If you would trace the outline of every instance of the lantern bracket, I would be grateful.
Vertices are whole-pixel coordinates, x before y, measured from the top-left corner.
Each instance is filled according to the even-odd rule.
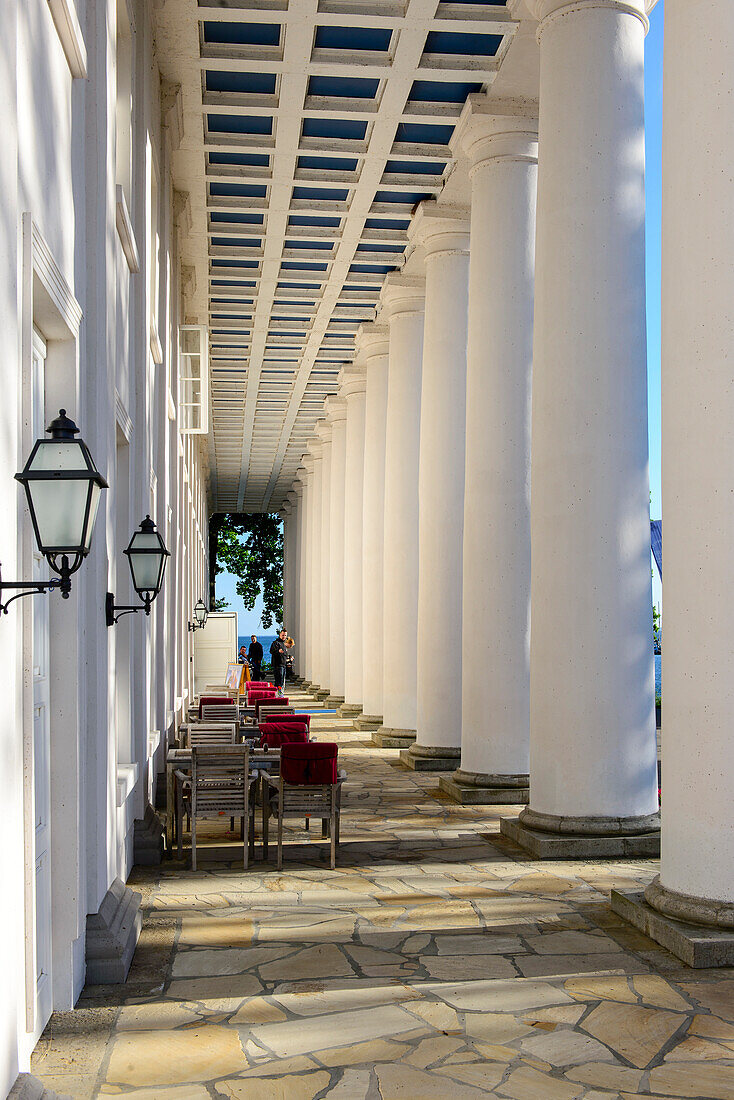
[[[71,584],[68,573],[63,573],[57,578],[53,578],[48,580],[8,582],[3,581],[0,567],[0,613],[7,615],[10,604],[27,595],[41,594],[56,589],[60,590],[63,598],[68,598],[71,588]],[[6,590],[20,590],[6,601],[2,602],[2,593]]]
[[[149,616],[152,602],[152,597],[146,596],[141,604],[137,605],[116,605],[114,594],[108,592],[106,595],[105,608],[106,622],[107,628],[115,625],[123,615],[136,613],[142,610]]]

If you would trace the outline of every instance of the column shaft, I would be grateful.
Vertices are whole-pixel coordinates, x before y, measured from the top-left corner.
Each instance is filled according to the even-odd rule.
[[[414,738],[417,724],[417,669],[416,646],[418,609],[418,479],[421,382],[425,288],[423,279],[388,275],[382,292],[389,321],[388,395],[386,425],[383,609],[383,734]]]
[[[326,400],[327,417],[332,429],[330,490],[330,518],[329,522],[330,544],[330,568],[331,578],[329,612],[330,643],[329,648],[329,705],[339,705],[344,702],[345,686],[345,630],[344,621],[345,611],[344,550],[345,528],[344,518],[346,447],[346,402],[340,398],[331,397]]]
[[[311,682],[317,688],[322,686],[323,674],[321,640],[321,554],[322,480],[322,458],[320,441],[312,441],[310,448],[314,460],[311,529],[310,594],[309,601],[310,611],[309,635],[312,654],[311,659]]]
[[[419,482],[419,584],[417,638],[417,739],[410,752],[417,766],[444,768],[459,760],[461,743],[462,567],[466,407],[466,358],[468,305],[469,229],[468,212],[442,208],[432,201],[420,205],[410,232],[422,242],[426,253],[426,286],[421,395]]]
[[[362,509],[364,465],[365,417],[365,390],[364,369],[356,365],[343,370],[341,393],[347,401],[344,516],[345,530],[345,684],[343,711],[344,715],[356,715],[362,710],[362,572],[363,536]]]
[[[317,430],[322,443],[320,542],[320,598],[318,618],[318,626],[320,641],[320,663],[319,684],[323,692],[328,694],[330,675],[330,590],[331,586],[330,567],[330,515],[331,493],[331,427],[324,421],[317,425]]]
[[[644,227],[644,17],[642,0],[577,0],[571,7],[558,0],[540,0],[540,118],[532,425],[532,467],[531,804],[520,820],[535,830],[604,836],[641,835],[641,852],[653,850],[643,834],[655,831],[658,821],[653,679],[647,425]]]
[[[734,343],[734,219],[734,182],[730,136],[734,131],[734,8],[723,0],[708,0],[703,14],[678,0],[667,0],[665,18],[663,149],[662,391],[662,475],[665,558],[663,669],[664,721],[661,882],[665,890],[703,900],[723,901],[716,921],[734,928],[734,771],[732,767],[732,730],[734,726],[734,652],[731,644],[734,592],[727,582],[734,542],[734,395],[731,360]],[[687,89],[679,83],[687,72],[696,72],[696,82]],[[703,919],[703,906],[686,915]]]
[[[467,801],[527,801],[530,729],[530,427],[537,161],[537,104],[515,115],[501,114],[485,97],[475,97],[460,120],[461,144],[470,157],[472,190],[467,373],[466,472],[463,553],[462,764],[454,779]]]
[[[383,707],[383,614],[385,443],[388,381],[388,330],[386,326],[370,324],[362,326],[360,335],[365,352],[367,377],[366,382],[363,521],[363,714],[358,724],[363,728],[375,728],[382,723]]]

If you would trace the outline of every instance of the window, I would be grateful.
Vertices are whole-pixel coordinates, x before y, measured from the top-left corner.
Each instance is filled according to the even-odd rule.
[[[208,354],[208,334],[205,326],[187,325],[179,327],[179,404],[180,431],[190,434],[207,434],[209,427],[209,377]]]

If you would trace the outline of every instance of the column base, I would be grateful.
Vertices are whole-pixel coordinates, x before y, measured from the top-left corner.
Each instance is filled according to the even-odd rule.
[[[369,732],[376,731],[382,724],[382,716],[360,714],[354,721],[354,728],[362,732]]]
[[[622,858],[657,858],[660,853],[659,813],[635,817],[617,818],[599,816],[577,817],[564,817],[542,813],[526,807],[517,818],[503,818],[500,823],[500,832],[537,859],[599,859]]]
[[[529,778],[528,774],[506,775],[469,772],[459,768],[449,777],[442,776],[439,781],[439,788],[453,800],[462,805],[510,805],[527,804],[529,800]]]
[[[157,866],[162,862],[164,847],[164,828],[163,824],[152,806],[148,804],[143,819],[135,819],[133,835],[133,865],[150,866]]]
[[[324,701],[326,708],[333,709],[337,708],[344,703],[344,697],[333,695],[328,695]]]
[[[734,923],[724,927],[715,927],[700,920],[682,920],[670,915],[670,909],[681,909],[692,916],[697,912],[704,917],[718,911],[724,919],[734,919],[734,907],[729,903],[714,903],[665,890],[657,876],[645,891],[631,890],[611,890],[610,901],[612,910],[661,946],[668,950],[688,966],[695,969],[734,966]],[[660,910],[649,901],[664,905],[668,912]]]
[[[322,701],[329,697],[330,692],[328,688],[324,688],[318,687],[313,693],[317,699]]]
[[[420,771],[454,771],[456,764],[460,761],[461,751],[460,747],[440,746],[425,746],[414,744],[408,749],[401,749],[400,754],[400,761],[411,770]]]
[[[116,878],[106,894],[97,913],[88,915],[86,921],[86,983],[91,985],[100,984],[118,984],[125,981],[130,967],[142,926],[141,894],[124,885],[121,879]]]
[[[384,725],[380,725],[377,730],[373,732],[371,740],[374,745],[380,748],[396,748],[403,749],[408,748],[415,743],[416,737],[416,731],[407,729],[386,727]]]
[[[342,703],[337,710],[337,716],[344,718],[349,718],[353,719],[362,714],[362,707],[358,704],[354,704]]]

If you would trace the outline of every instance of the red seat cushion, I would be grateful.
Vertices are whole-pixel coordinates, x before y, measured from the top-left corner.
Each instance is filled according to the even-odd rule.
[[[274,685],[269,682],[263,681],[250,681],[246,683],[246,688],[249,695],[250,690],[265,689],[274,689]]]
[[[201,696],[198,711],[200,718],[202,715],[202,707],[205,705],[225,705],[230,704],[235,705],[235,700],[228,696],[219,696],[209,695],[207,696]]]
[[[312,785],[333,784],[337,782],[337,755],[338,747],[336,743],[309,742],[305,743],[283,743],[281,750],[281,775],[284,781],[291,784]]]
[[[290,726],[284,726],[280,727],[276,724],[268,724],[261,729],[260,743],[274,748],[289,743],[308,743],[308,733],[305,727],[301,728]]]
[[[266,705],[271,703],[277,699],[278,704],[288,705],[288,698],[277,696],[279,697],[274,696],[268,696],[264,698],[260,698],[255,701],[255,709],[256,717],[260,716],[259,715],[261,705]]]
[[[299,713],[285,713],[281,714],[277,713],[268,713],[267,718],[268,723],[274,722],[283,723],[298,725],[304,724],[310,731],[310,725],[311,715]]]
[[[253,703],[261,700],[275,698],[277,693],[275,689],[270,690],[258,688],[248,694],[248,698],[249,702]]]

